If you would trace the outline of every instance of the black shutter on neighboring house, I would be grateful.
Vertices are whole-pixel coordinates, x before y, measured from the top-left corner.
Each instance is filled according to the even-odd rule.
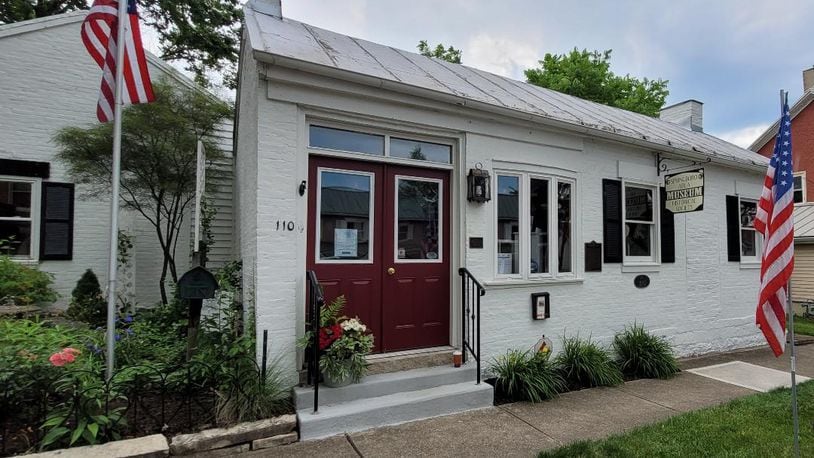
[[[608,179],[603,179],[602,187],[603,197],[603,225],[604,263],[621,263],[623,259],[622,246],[622,238],[623,234],[622,221],[622,196],[621,181]]]
[[[72,260],[74,205],[74,184],[66,183],[42,182],[42,210],[40,228],[41,235],[40,240],[40,260]]]
[[[727,241],[728,261],[733,262],[740,262],[740,230],[739,207],[739,200],[737,196],[726,195],[726,211],[727,233]]]
[[[675,233],[674,214],[670,211],[666,209],[666,191],[663,186],[660,190],[660,206],[661,210],[660,217],[661,249],[661,263],[675,263]]]

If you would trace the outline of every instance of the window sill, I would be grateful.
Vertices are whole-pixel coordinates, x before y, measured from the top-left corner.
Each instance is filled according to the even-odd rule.
[[[483,282],[487,289],[502,289],[524,287],[529,287],[542,285],[561,284],[580,284],[584,282],[584,278],[578,277],[573,277],[569,278],[552,278],[530,279],[501,279]]]
[[[39,264],[39,260],[31,258],[20,258],[10,257],[11,260],[16,263],[29,266],[35,266]]]
[[[741,262],[740,265],[740,269],[745,270],[761,269],[761,263],[759,262]]]
[[[646,264],[623,264],[621,267],[621,271],[624,273],[636,273],[655,272],[659,272],[662,264],[654,263],[648,263]]]

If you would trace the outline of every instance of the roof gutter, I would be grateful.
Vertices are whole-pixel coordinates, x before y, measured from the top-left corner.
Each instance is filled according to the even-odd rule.
[[[514,110],[406,84],[398,83],[372,76],[272,54],[255,49],[252,54],[257,60],[270,64],[316,74],[395,92],[443,102],[505,117],[509,117],[585,135],[603,138],[611,141],[634,145],[673,156],[693,160],[708,161],[730,167],[765,173],[768,162],[764,163],[745,161],[718,155],[714,152],[707,153],[689,150],[611,131],[549,118],[532,114],[527,114]]]

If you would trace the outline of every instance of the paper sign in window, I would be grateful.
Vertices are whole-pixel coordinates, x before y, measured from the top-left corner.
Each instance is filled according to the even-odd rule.
[[[357,258],[357,235],[358,231],[355,229],[342,229],[336,228],[334,231],[334,256],[337,258]]]

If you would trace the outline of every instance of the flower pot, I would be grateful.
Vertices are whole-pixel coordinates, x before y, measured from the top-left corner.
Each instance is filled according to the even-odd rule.
[[[349,369],[351,361],[348,360],[342,364],[346,367],[345,373],[349,374],[345,377],[337,378],[332,377],[332,375],[326,372],[322,371],[323,380],[323,384],[326,386],[335,388],[349,385],[353,381],[349,373]]]

